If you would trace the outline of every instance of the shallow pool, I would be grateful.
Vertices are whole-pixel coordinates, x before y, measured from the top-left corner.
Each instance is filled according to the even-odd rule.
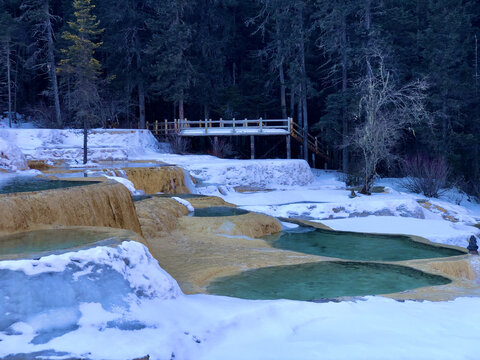
[[[143,195],[132,195],[133,202],[140,201],[154,197],[167,198],[178,197],[184,199],[190,199],[207,197],[206,195],[194,194],[147,194]]]
[[[195,210],[192,216],[197,217],[224,217],[242,215],[249,213],[249,211],[238,208],[232,207],[207,207],[205,208],[200,208]]]
[[[282,299],[303,300],[330,299],[348,296],[361,296],[393,293],[426,286],[443,285],[450,283],[449,279],[439,276],[425,273],[411,268],[394,265],[370,263],[344,262],[321,262],[297,265],[269,267],[246,271],[234,276],[230,276],[217,279],[208,286],[207,291],[210,294],[258,300]]]
[[[416,259],[434,258],[461,255],[466,253],[457,250],[439,246],[434,246],[414,241],[407,236],[381,235],[331,231],[306,227],[301,227],[296,229],[283,232],[265,237],[265,238],[273,247],[317,255],[351,260],[372,261],[398,261]]]
[[[41,230],[18,233],[0,237],[0,260],[14,258],[36,258],[47,255],[64,253],[73,249],[75,250],[103,245],[113,245],[129,238],[125,235],[121,236],[116,235],[121,231],[117,231],[114,236],[107,231],[79,228],[66,228],[64,229],[57,229]]]
[[[56,189],[89,185],[97,183],[97,182],[87,181],[89,182],[79,181],[55,180],[51,180],[42,178],[22,176],[16,176],[8,179],[8,180],[0,182],[0,194],[14,193],[29,192]]]

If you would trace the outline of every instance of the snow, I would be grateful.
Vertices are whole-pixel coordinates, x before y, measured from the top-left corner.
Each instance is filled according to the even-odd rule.
[[[19,147],[28,158],[44,160],[63,160],[74,163],[80,163],[83,158],[83,130],[69,129],[65,130],[53,129],[6,129],[0,128],[0,138]],[[149,130],[132,130],[95,129],[89,130],[88,141],[89,160],[94,161],[103,160],[122,161],[150,155],[154,156],[160,151],[167,151],[166,147],[158,143]]]
[[[186,207],[189,212],[194,212],[194,208],[189,201],[186,200],[178,197],[172,197],[172,199],[176,201],[182,205]]]
[[[103,174],[102,175],[102,176],[107,178],[108,179],[115,181],[122,184],[123,185],[134,195],[137,194],[137,190],[136,190],[134,185],[133,182],[132,182],[126,178],[117,176],[111,176]]]
[[[15,145],[0,138],[0,169],[3,169],[11,171],[23,170],[28,168],[28,166],[24,155],[20,149]]]
[[[132,359],[149,355],[151,360],[170,359],[181,360],[250,359],[477,359],[480,324],[479,297],[467,297],[441,302],[398,301],[380,297],[367,297],[350,301],[319,303],[281,300],[273,301],[253,301],[206,295],[183,295],[173,278],[162,269],[143,245],[133,242],[124,242],[117,247],[101,247],[31,260],[1,261],[0,267],[0,358],[19,353],[38,354],[47,358]],[[471,234],[480,235],[480,230],[473,226],[480,220],[480,206],[454,189],[437,200],[406,192],[392,179],[380,179],[379,184],[386,186],[385,193],[349,198],[350,193],[334,171],[311,170],[304,160],[229,160],[206,156],[181,156],[162,152],[149,132],[93,131],[90,139],[93,159],[118,158],[125,160],[156,160],[182,166],[194,176],[196,184],[187,184],[192,192],[217,195],[246,209],[284,217],[302,217],[319,221],[337,230],[418,235],[439,243],[464,246]],[[0,144],[16,145],[27,157],[47,159],[66,157],[74,164],[81,148],[81,134],[73,130],[0,129]],[[258,188],[246,193],[235,192],[235,186]],[[134,191],[118,171],[115,179]],[[479,257],[471,257],[471,264],[480,270]],[[298,226],[284,220],[281,225],[286,229]],[[0,173],[0,181],[12,175]]]
[[[249,186],[266,188],[271,187],[294,186],[303,186],[314,182],[314,177],[308,164],[303,160],[286,160],[282,159],[264,160],[242,160],[220,159],[212,156],[202,155],[189,155],[185,156],[170,154],[158,154],[155,159],[169,163],[178,165],[189,171],[195,179],[197,183],[197,190],[201,192],[201,188],[206,188],[210,185],[214,189],[218,189],[219,186],[233,187],[238,186]]]
[[[133,242],[124,242],[117,248],[102,247],[32,260],[9,261],[0,263],[3,285],[0,289],[0,310],[3,315],[0,326],[0,357],[21,353],[41,353],[72,358],[109,359],[131,359],[150,355],[150,359],[209,359],[331,359],[476,359],[480,312],[471,310],[480,305],[479,298],[461,298],[447,302],[398,302],[387,298],[367,297],[362,300],[324,303],[312,303],[282,300],[274,301],[252,301],[205,295],[183,295],[174,280],[160,268],[143,245]],[[18,294],[19,283],[29,281]]]
[[[473,235],[480,236],[480,230],[475,227],[442,220],[419,219],[393,216],[386,216],[381,218],[374,216],[370,216],[362,218],[336,219],[332,220],[321,220],[321,222],[335,230],[372,233],[395,234],[403,234],[421,236],[433,242],[464,247],[468,247],[468,239]]]

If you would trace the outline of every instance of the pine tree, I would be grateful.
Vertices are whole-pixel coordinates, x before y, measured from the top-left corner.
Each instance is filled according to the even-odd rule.
[[[25,12],[22,16],[23,20],[33,25],[34,49],[30,57],[30,66],[35,67],[39,67],[48,74],[51,83],[52,95],[54,101],[57,127],[61,128],[63,125],[60,106],[59,91],[57,77],[57,67],[55,59],[55,49],[53,24],[51,23],[57,18],[52,15],[50,7],[49,0],[24,0],[22,4],[22,8]]]
[[[5,66],[6,77],[7,97],[8,107],[9,127],[12,127],[13,111],[12,112],[13,98],[12,90],[14,86],[12,78],[13,52],[15,39],[14,38],[17,30],[17,25],[14,18],[11,13],[9,13],[5,3],[0,3],[0,53],[2,57],[1,63]]]
[[[99,28],[100,23],[95,16],[91,12],[96,6],[91,4],[91,0],[74,0],[73,5],[75,10],[74,15],[76,20],[68,23],[71,30],[63,33],[62,38],[72,44],[66,49],[61,49],[64,56],[59,65],[59,71],[70,76],[73,79],[72,104],[75,122],[83,125],[84,140],[84,148],[83,163],[88,162],[87,149],[88,129],[99,118],[98,113],[100,105],[100,99],[98,85],[101,68],[100,62],[94,58],[95,50],[103,43],[94,41],[104,30]]]
[[[135,102],[138,109],[140,128],[145,128],[146,120],[146,112],[145,103],[151,90],[149,85],[152,80],[150,69],[151,60],[146,51],[148,45],[151,40],[151,34],[145,23],[152,21],[153,11],[146,1],[122,0],[106,0],[99,3],[98,8],[102,23],[105,28],[104,43],[101,50],[106,59],[105,64],[109,71],[115,78],[112,83],[112,87],[119,90],[123,99],[127,120],[129,116],[129,105]]]
[[[354,16],[358,9],[355,3],[350,0],[334,0],[327,3],[317,0],[315,12],[313,16],[315,20],[314,27],[318,29],[316,42],[325,55],[328,61],[324,70],[326,83],[334,90],[326,97],[326,113],[318,124],[320,128],[327,128],[332,141],[342,148],[342,170],[347,174],[349,162],[347,143],[348,143],[349,129],[348,123],[351,111],[349,106],[352,102],[350,91],[351,85],[350,72],[352,72],[354,51],[351,39],[353,35],[352,25]]]
[[[190,9],[191,3],[185,0],[169,0],[160,2],[152,1],[155,14],[155,18],[148,22],[149,29],[152,31],[152,38],[148,51],[154,57],[152,69],[156,79],[153,84],[154,90],[166,100],[171,101],[178,104],[178,118],[181,120],[185,119],[184,104],[187,98],[194,79],[194,69],[189,54],[192,44],[192,36],[193,30],[191,24],[185,21],[186,16],[186,12]]]

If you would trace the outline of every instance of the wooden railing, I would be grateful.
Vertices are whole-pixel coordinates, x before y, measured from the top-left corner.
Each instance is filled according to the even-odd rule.
[[[206,134],[210,128],[223,128],[231,130],[232,133],[237,129],[255,128],[260,133],[267,129],[274,130],[285,130],[287,133],[291,127],[292,119],[263,119],[261,118],[257,120],[245,119],[241,120],[237,119],[226,120],[222,119],[218,120],[206,119],[205,120],[193,121],[185,119],[176,119],[173,121],[156,121],[152,123],[146,122],[146,128],[152,131],[157,136],[163,135],[176,134],[180,133],[184,130],[199,129],[204,129]]]
[[[156,121],[152,123],[146,122],[146,129],[151,130],[155,136],[179,135],[190,136],[193,134],[187,130],[204,130],[204,133],[195,132],[196,135],[204,136],[209,135],[215,136],[230,135],[235,134],[237,130],[247,129],[256,130],[256,132],[245,133],[245,135],[268,135],[263,133],[264,130],[283,130],[288,134],[298,141],[303,144],[304,142],[303,130],[300,125],[294,122],[292,118],[282,119],[264,119],[260,118],[255,120],[247,119],[236,119],[226,120],[222,119],[216,120],[208,119],[196,121],[177,119],[173,121]],[[315,154],[327,159],[321,149],[321,144],[318,138],[307,133],[308,149]],[[215,129],[224,129],[229,131],[223,134],[221,132],[209,133],[209,129]]]

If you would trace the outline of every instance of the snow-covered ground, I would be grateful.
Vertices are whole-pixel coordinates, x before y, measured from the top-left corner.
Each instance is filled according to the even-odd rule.
[[[433,359],[476,359],[480,317],[480,312],[475,310],[480,304],[479,298],[461,298],[447,302],[398,302],[387,298],[369,297],[355,301],[316,303],[283,300],[271,301],[252,301],[205,295],[183,295],[174,280],[159,267],[143,246],[134,242],[125,242],[117,248],[99,247],[74,253],[46,257],[39,260],[12,261],[0,263],[1,284],[0,293],[3,299],[14,298],[14,302],[0,301],[0,358],[12,354],[35,354],[40,358],[132,359],[150,355],[150,359],[230,359]]]
[[[20,148],[27,159],[36,159],[53,161],[58,160],[64,160],[69,164],[81,163],[83,156],[83,131],[72,129],[63,130],[55,129],[18,129],[0,128],[0,138]],[[95,129],[89,130],[88,143],[89,161],[125,161],[140,158],[151,158],[156,156],[160,150],[163,152],[167,151],[166,146],[157,142],[149,130],[132,130]]]
[[[460,298],[446,302],[402,302],[380,297],[369,297],[354,301],[315,303],[282,300],[274,301],[252,301],[205,295],[183,295],[174,280],[163,271],[140,244],[127,242],[116,248],[98,248],[33,260],[0,262],[0,358],[9,354],[32,353],[48,358],[131,359],[150,355],[150,359],[273,359],[477,359],[480,328],[479,298]],[[98,157],[109,138],[111,148],[124,148],[129,160],[158,160],[183,166],[197,179],[197,192],[217,195],[244,208],[285,217],[298,216],[320,221],[335,229],[353,231],[409,234],[422,236],[436,242],[464,246],[469,236],[480,232],[474,225],[480,218],[480,206],[454,190],[440,199],[427,199],[420,195],[403,192],[395,180],[385,179],[379,182],[387,188],[385,193],[349,198],[350,193],[332,171],[310,171],[306,163],[300,160],[222,160],[209,156],[181,156],[158,152],[155,141],[149,146],[149,136],[105,132],[98,135]],[[56,148],[60,157],[69,151],[62,151],[62,144],[72,144],[72,130],[59,136],[47,131],[40,137],[27,130],[0,130],[0,138],[18,146],[28,157],[45,154],[40,148]],[[273,191],[235,192],[235,186],[266,188]],[[19,283],[35,283],[38,278],[44,286],[18,287]],[[137,146],[135,136],[143,137]],[[30,299],[41,299],[40,305]],[[44,281],[48,277],[56,282]]]

